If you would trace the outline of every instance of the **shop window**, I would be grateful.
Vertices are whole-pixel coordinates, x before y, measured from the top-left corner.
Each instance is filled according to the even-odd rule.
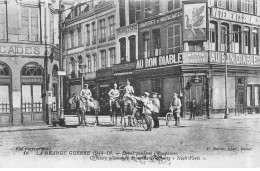
[[[252,104],[252,86],[247,86],[247,106],[251,106]]]
[[[101,64],[101,68],[106,68],[107,66],[106,54],[106,50],[101,50],[100,53]]]
[[[6,39],[6,5],[5,3],[1,3],[0,6],[0,40]]]
[[[209,50],[211,50],[216,51],[217,47],[217,25],[214,23],[210,23],[209,26]]]
[[[125,0],[119,0],[119,6],[120,20],[120,27],[122,27],[126,25],[125,16]]]
[[[258,36],[258,30],[257,29],[253,29],[252,33],[253,45],[253,50],[252,54],[259,54],[259,50],[258,45],[259,45]]]
[[[241,27],[237,25],[233,25],[233,33],[236,33],[231,36],[235,36],[233,38],[233,40],[231,44],[231,49],[232,47],[231,51],[235,53],[241,53],[241,47],[242,49],[241,44],[241,32],[240,34],[241,30]]]
[[[229,0],[229,9],[234,11],[238,11],[237,10],[238,3],[237,0]]]
[[[92,24],[92,43],[93,45],[96,44],[96,26],[94,21]]]
[[[175,25],[168,27],[168,53],[176,53],[181,51],[181,39],[180,35],[181,31],[181,27],[178,23],[177,25]]]
[[[136,36],[134,35],[130,36],[129,35],[130,49],[130,62],[132,62],[136,60]]]
[[[21,75],[24,76],[41,76],[43,75],[43,71],[41,67],[38,65],[31,63],[30,63],[26,65],[22,68]]]
[[[150,57],[150,36],[149,32],[145,32],[144,34],[143,32],[143,52],[144,58],[146,58]]]
[[[6,113],[10,113],[10,109],[11,105],[10,107],[9,90],[9,86],[7,85],[0,85],[0,95],[1,93],[0,100],[0,114]]]
[[[227,26],[223,24],[221,26],[221,35],[219,36],[221,36],[220,51],[226,51],[227,50],[228,52],[228,49],[226,49],[228,41],[228,35],[229,37],[228,32],[228,26]]]
[[[157,56],[161,55],[161,42],[160,29],[157,29],[153,30],[153,45],[154,55]]]
[[[105,23],[105,19],[103,19],[99,21],[100,27],[100,36],[99,43],[102,43],[106,41],[106,30]]]
[[[116,17],[113,16],[109,17],[109,35],[108,40],[112,40],[115,39],[115,18]]]
[[[124,37],[119,39],[120,45],[120,56],[121,62],[125,62],[126,60],[126,38]]]
[[[255,86],[255,106],[259,106],[260,96],[260,86]]]
[[[244,40],[244,52],[242,53],[249,54],[250,52],[250,32],[249,27],[244,27],[244,34],[243,32]]]

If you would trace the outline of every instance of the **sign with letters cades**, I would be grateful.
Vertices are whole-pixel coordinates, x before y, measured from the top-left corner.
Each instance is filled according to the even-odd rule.
[[[240,54],[231,53],[227,53],[227,61],[226,61],[228,65],[236,65],[253,66],[259,66],[260,68],[260,56],[258,55]],[[225,53],[223,52],[218,52],[212,51],[208,53],[210,54],[209,55],[210,63],[226,64],[225,63]]]
[[[182,62],[182,53],[178,53],[174,54],[162,55],[161,56],[149,58],[144,59],[140,59],[136,61],[136,69],[140,69],[151,68],[165,66],[181,64]]]
[[[4,43],[0,43],[0,55],[9,55],[26,56],[44,56],[45,49],[44,45],[40,45],[24,44],[20,44]],[[48,48],[48,54],[50,54],[50,48]]]

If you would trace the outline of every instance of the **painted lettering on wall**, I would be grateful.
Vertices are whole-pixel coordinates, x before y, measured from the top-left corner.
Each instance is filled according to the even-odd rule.
[[[208,63],[208,52],[204,52],[206,51],[202,52],[183,52],[183,64],[193,64]]]
[[[226,60],[227,64],[241,65],[254,66],[260,66],[260,57],[259,55],[255,55],[241,54],[227,53],[227,58]],[[225,56],[224,52],[213,52],[213,51],[209,53],[210,55],[210,63],[220,63],[224,64],[225,62]]]
[[[44,46],[40,45],[34,45],[16,44],[6,44],[0,43],[0,54],[7,55],[18,55],[35,56],[44,56],[45,49]],[[48,54],[50,50],[48,47]]]
[[[136,65],[136,69],[150,68],[164,66],[180,64],[182,63],[182,54],[180,53],[176,53],[178,54],[172,54],[164,55],[156,57],[149,58],[137,60]]]

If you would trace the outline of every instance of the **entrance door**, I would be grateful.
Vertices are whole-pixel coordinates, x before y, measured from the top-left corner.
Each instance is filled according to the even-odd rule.
[[[11,112],[10,107],[9,90],[9,86],[7,85],[0,85],[0,125],[7,125],[11,123]]]
[[[196,105],[196,115],[203,115],[203,111],[206,110],[206,98],[204,97],[205,93],[204,93],[202,84],[196,84],[192,85],[189,91],[190,95],[189,100],[190,103],[193,99],[195,99]]]
[[[35,123],[40,122],[44,122],[43,108],[42,91],[42,86],[40,85],[22,85],[22,123],[25,124]]]
[[[237,89],[236,100],[236,113],[240,113],[243,114],[244,112],[244,88],[239,88]]]

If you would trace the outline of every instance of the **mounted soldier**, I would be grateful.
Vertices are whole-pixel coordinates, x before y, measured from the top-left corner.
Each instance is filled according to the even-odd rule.
[[[115,104],[115,100],[117,100],[119,98],[120,94],[119,90],[117,89],[117,85],[115,82],[114,87],[114,88],[109,91],[108,94],[110,98],[109,100],[110,110],[111,112],[112,110],[112,106],[114,102]]]
[[[91,100],[92,102],[93,100],[91,91],[88,87],[88,84],[85,84],[85,88],[82,89],[80,93],[80,96],[86,100],[86,105],[88,113],[90,110],[89,104]]]

